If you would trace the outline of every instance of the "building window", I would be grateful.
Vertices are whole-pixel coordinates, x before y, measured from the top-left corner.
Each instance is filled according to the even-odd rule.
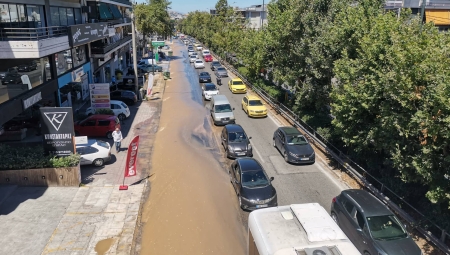
[[[60,24],[62,26],[67,26],[68,24],[68,15],[66,11],[68,9],[64,8],[59,8],[59,12]]]
[[[74,15],[73,10],[72,8],[68,8],[67,11],[67,23],[70,27],[70,25],[74,25],[75,23],[75,19]]]
[[[60,26],[60,19],[59,15],[60,17],[59,8],[57,7],[50,7],[51,17],[52,26]]]
[[[75,24],[82,24],[82,22],[81,9],[77,8],[74,9]]]
[[[43,21],[45,23],[41,18],[42,17],[44,12],[43,10],[43,6],[27,5],[26,8],[26,10],[28,18],[28,27],[44,27]]]
[[[72,50],[72,55],[73,67],[77,67],[82,65],[87,62],[86,57],[86,45],[81,45],[83,46],[74,47]]]
[[[30,5],[16,4],[8,4],[0,3],[0,16],[1,18],[0,27],[29,28],[39,27],[43,26],[41,18],[41,14],[43,13],[43,6]]]
[[[57,67],[57,74],[58,76],[65,73],[69,70],[73,68],[73,62],[72,57],[71,50],[67,50],[54,54]]]
[[[0,88],[0,104],[19,95],[52,79],[51,70],[48,59],[48,57],[37,59],[8,59],[8,61],[0,61],[0,77],[2,85]]]

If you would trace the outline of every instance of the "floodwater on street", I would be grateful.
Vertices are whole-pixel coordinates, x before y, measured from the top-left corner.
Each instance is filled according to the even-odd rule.
[[[166,82],[159,128],[155,141],[152,162],[150,184],[151,189],[149,197],[144,205],[141,222],[143,223],[140,254],[245,254],[247,234],[240,218],[240,209],[236,201],[235,193],[229,182],[229,177],[226,171],[226,161],[220,160],[218,145],[213,135],[209,114],[197,92],[199,88],[196,75],[182,51],[183,47],[176,41],[172,46],[176,58],[170,62],[172,80]]]

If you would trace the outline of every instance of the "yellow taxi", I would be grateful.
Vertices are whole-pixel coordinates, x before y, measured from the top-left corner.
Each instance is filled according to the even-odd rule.
[[[242,108],[244,112],[246,112],[249,117],[266,117],[267,115],[267,109],[263,102],[259,97],[251,95],[246,95],[242,100]]]
[[[234,93],[246,93],[246,86],[242,80],[238,78],[234,78],[236,79],[232,79],[228,82],[228,86],[231,92]]]

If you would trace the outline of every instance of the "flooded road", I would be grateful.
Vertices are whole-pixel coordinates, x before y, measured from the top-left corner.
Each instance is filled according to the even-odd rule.
[[[152,156],[151,189],[149,197],[144,206],[141,220],[144,224],[142,232],[141,254],[245,254],[246,246],[246,230],[243,226],[240,217],[240,209],[237,204],[234,191],[229,183],[229,178],[225,168],[227,163],[218,155],[219,151],[216,139],[214,138],[208,112],[202,101],[195,71],[186,60],[187,55],[183,46],[176,41],[172,46],[176,60],[171,61],[171,72],[172,80],[167,82],[166,89],[164,93],[162,110],[159,127],[154,146],[154,151]]]

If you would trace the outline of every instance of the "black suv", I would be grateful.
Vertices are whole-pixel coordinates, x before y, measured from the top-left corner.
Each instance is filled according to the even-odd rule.
[[[135,93],[131,91],[125,90],[117,90],[110,93],[110,99],[113,100],[118,100],[123,102],[128,105],[132,105],[136,103],[137,101],[137,97]]]
[[[252,148],[250,141],[251,137],[247,136],[244,130],[240,125],[236,124],[227,124],[223,129],[221,135],[222,144],[225,150],[226,155],[228,158],[247,157],[253,157]]]
[[[283,156],[286,162],[295,163],[306,163],[315,164],[315,153],[312,147],[307,140],[296,128],[292,127],[280,127],[274,132],[273,139],[273,146],[278,149]]]
[[[342,191],[337,197],[333,198],[331,206],[331,216],[361,253],[365,255],[377,255],[381,254],[398,255],[422,255],[421,250],[407,232],[404,226],[390,209],[379,200],[371,194],[363,190],[350,189]]]

